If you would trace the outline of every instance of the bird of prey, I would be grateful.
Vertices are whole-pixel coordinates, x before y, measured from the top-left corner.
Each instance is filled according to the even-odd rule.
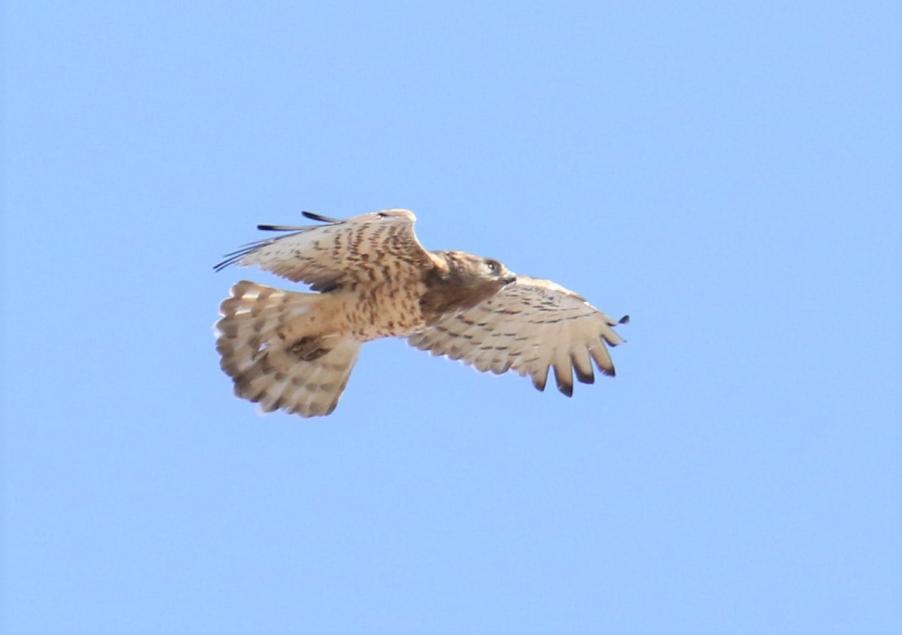
[[[215,326],[222,370],[233,379],[236,395],[258,403],[264,412],[281,410],[307,417],[328,415],[336,408],[363,343],[377,338],[400,336],[417,348],[465,362],[479,370],[500,374],[510,370],[531,378],[536,389],[544,390],[551,367],[559,391],[571,397],[574,377],[582,383],[594,383],[593,362],[604,375],[616,374],[607,348],[624,342],[612,327],[628,322],[628,315],[616,321],[587,302],[582,296],[553,282],[515,274],[497,260],[458,251],[427,251],[414,234],[415,215],[406,209],[389,209],[341,220],[306,211],[303,216],[322,224],[296,227],[259,224],[258,229],[286,233],[246,245],[215,266],[217,271],[232,264],[255,265],[295,282],[307,283],[313,293],[287,291],[247,281],[238,281],[220,307],[221,318]]]

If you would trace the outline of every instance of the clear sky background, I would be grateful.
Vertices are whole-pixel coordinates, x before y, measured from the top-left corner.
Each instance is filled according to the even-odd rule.
[[[44,2],[3,3],[2,632],[15,634],[391,633],[900,633],[902,618],[902,13],[897,2],[382,3]],[[214,352],[212,326],[227,288],[241,278],[292,286],[255,270],[211,271],[221,254],[257,237],[255,223],[296,223],[303,208],[343,217],[385,207],[411,207],[426,247],[467,249],[574,288],[612,315],[631,314],[624,345],[614,351],[619,377],[577,388],[571,400],[514,376],[494,377],[389,340],[366,345],[338,411],[324,420],[258,414],[252,404],[235,398]]]

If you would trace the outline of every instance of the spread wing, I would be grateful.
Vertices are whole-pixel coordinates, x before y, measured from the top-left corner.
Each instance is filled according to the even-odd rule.
[[[549,367],[553,368],[558,390],[571,397],[573,389],[573,372],[581,383],[594,383],[593,361],[603,374],[614,376],[615,370],[606,345],[615,346],[624,341],[611,327],[628,321],[628,315],[617,322],[591,305],[575,293],[550,281],[518,276],[517,281],[506,286],[493,297],[464,312],[448,315],[407,340],[415,347],[465,362],[484,372],[489,371],[499,374],[512,370],[523,376],[529,375],[537,389],[545,390]]]
[[[252,243],[226,256],[225,260],[213,267],[218,271],[232,264],[255,265],[296,282],[309,283],[314,290],[327,290],[347,282],[371,282],[434,266],[434,258],[419,242],[414,231],[415,215],[407,210],[394,209],[362,215],[343,220],[332,219],[305,211],[304,216],[325,223],[317,226],[291,227],[260,225],[260,229],[292,232],[285,235]]]

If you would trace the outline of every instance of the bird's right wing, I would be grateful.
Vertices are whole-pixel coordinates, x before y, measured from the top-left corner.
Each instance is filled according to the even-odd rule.
[[[255,265],[296,282],[310,283],[314,290],[325,290],[349,282],[365,283],[396,278],[436,266],[436,258],[419,243],[414,231],[415,215],[407,210],[393,209],[361,215],[344,220],[333,219],[304,211],[306,217],[326,223],[318,226],[292,227],[261,225],[260,229],[292,232],[282,236],[255,242],[226,256],[225,260],[215,266],[217,271],[232,264]]]

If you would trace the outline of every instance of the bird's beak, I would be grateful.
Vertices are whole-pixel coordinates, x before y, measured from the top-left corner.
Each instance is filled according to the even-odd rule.
[[[516,274],[511,274],[506,277],[502,278],[502,281],[505,285],[510,284],[516,282],[517,278]]]

